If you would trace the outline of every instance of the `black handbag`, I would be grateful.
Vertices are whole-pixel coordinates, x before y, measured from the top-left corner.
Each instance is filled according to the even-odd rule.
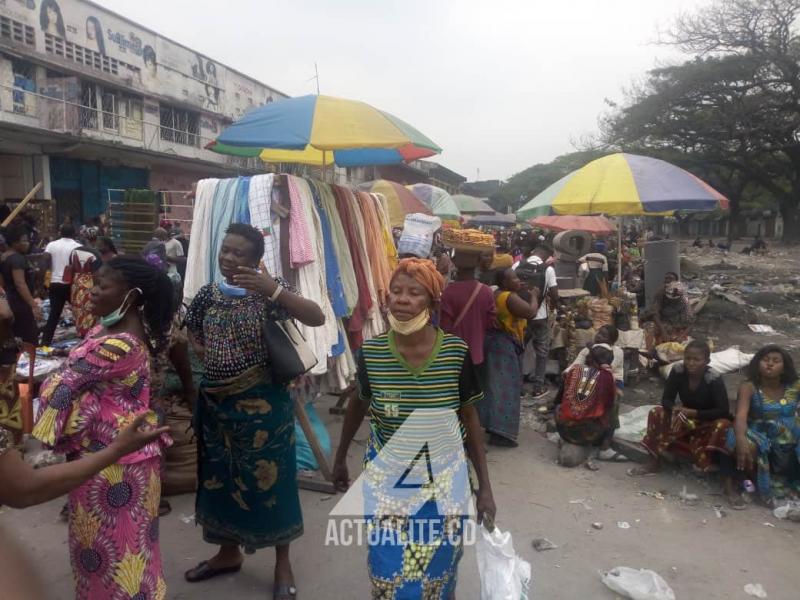
[[[286,384],[311,370],[319,362],[302,334],[292,320],[268,320],[263,324],[263,338],[269,359],[272,381],[279,384]]]

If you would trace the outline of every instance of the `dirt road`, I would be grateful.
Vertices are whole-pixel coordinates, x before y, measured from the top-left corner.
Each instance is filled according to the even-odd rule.
[[[554,464],[555,446],[535,432],[524,430],[519,449],[492,449],[488,456],[498,509],[498,526],[512,531],[519,553],[532,564],[534,579],[532,598],[539,600],[562,599],[613,600],[616,596],[602,585],[597,571],[621,565],[656,570],[671,584],[679,600],[748,599],[742,588],[747,583],[762,583],[772,600],[797,600],[800,581],[797,565],[800,525],[778,521],[767,510],[753,507],[718,518],[711,506],[723,502],[716,489],[691,475],[668,473],[636,480],[626,477],[624,464],[604,464],[598,473],[582,469],[566,470]],[[192,496],[172,498],[173,512],[162,519],[161,540],[170,600],[196,598],[250,600],[270,598],[274,560],[268,551],[249,556],[242,573],[201,584],[186,584],[181,573],[207,557],[213,549],[202,542],[200,529],[181,519],[194,514]],[[324,547],[327,515],[336,500],[317,493],[302,492],[306,533],[292,548],[300,598],[343,599],[369,599],[364,547]],[[0,526],[20,538],[37,564],[54,600],[73,597],[66,542],[66,525],[57,520],[61,502],[23,511],[2,509]],[[479,599],[477,566],[474,549],[468,548],[460,567],[458,599]],[[684,506],[677,498],[683,486],[702,497],[699,506]],[[543,536],[558,544],[558,549],[537,553],[530,541]],[[353,474],[357,473],[362,447],[354,445],[350,456]],[[327,425],[333,437],[339,436],[340,419],[329,416]],[[661,493],[666,498],[639,495],[639,491]],[[617,521],[629,522],[630,529],[619,529]],[[602,531],[591,528],[592,522],[603,522]],[[320,407],[320,414],[327,414],[328,401]],[[365,439],[363,428],[357,439]]]

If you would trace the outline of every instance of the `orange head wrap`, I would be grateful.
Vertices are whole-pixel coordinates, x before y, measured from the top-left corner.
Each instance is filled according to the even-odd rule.
[[[426,289],[434,301],[440,300],[444,288],[445,282],[444,278],[437,270],[435,264],[429,259],[407,258],[400,261],[398,267],[392,275],[392,280],[399,274],[405,274],[414,279]]]

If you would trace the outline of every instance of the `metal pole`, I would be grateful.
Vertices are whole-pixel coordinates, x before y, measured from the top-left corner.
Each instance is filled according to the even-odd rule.
[[[624,217],[620,217],[620,218],[617,224],[618,232],[617,268],[617,288],[621,290],[622,270],[622,226],[624,222]]]

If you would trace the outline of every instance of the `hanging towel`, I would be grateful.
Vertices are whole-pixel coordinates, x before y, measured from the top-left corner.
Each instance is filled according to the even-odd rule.
[[[248,203],[249,189],[251,178],[249,177],[240,177],[238,180],[238,185],[235,200],[233,222],[240,223],[251,224],[250,212]]]
[[[315,261],[313,243],[309,236],[309,227],[304,202],[306,197],[300,194],[297,187],[301,181],[308,187],[305,180],[292,176],[287,176],[287,182],[289,186],[291,205],[290,209],[289,238],[290,264],[294,269]]]
[[[327,215],[331,226],[332,238],[338,260],[340,276],[347,308],[346,317],[351,315],[358,301],[358,287],[351,254],[342,222],[342,218],[336,206],[336,198],[333,190],[329,184],[317,182],[317,186],[324,211]]]
[[[210,252],[207,257],[209,266],[210,282],[220,283],[223,279],[219,266],[218,258],[228,225],[233,221],[235,204],[234,200],[239,181],[238,179],[226,179],[219,182],[214,195],[213,204],[211,212],[211,223]]]
[[[248,204],[251,222],[252,226],[260,230],[264,236],[265,252],[263,259],[268,271],[274,276],[283,276],[283,270],[280,258],[280,218],[271,211],[273,194],[277,191],[274,187],[274,174],[253,176],[250,182],[248,198]]]
[[[301,295],[305,298],[314,302],[319,306],[325,317],[325,324],[320,327],[310,327],[298,322],[298,327],[317,357],[318,363],[311,371],[314,376],[326,373],[328,369],[328,358],[338,341],[337,319],[328,296],[325,270],[324,245],[320,222],[309,185],[304,179],[292,176],[287,176],[292,207],[300,217],[300,222],[308,224],[304,233],[314,257],[320,257],[297,268],[297,286]],[[290,228],[290,244],[296,228]]]
[[[193,219],[190,245],[188,251],[186,277],[184,283],[184,303],[189,304],[202,286],[210,281],[210,274],[208,257],[210,252],[211,220],[212,205],[219,179],[204,179],[197,182],[193,210]]]

